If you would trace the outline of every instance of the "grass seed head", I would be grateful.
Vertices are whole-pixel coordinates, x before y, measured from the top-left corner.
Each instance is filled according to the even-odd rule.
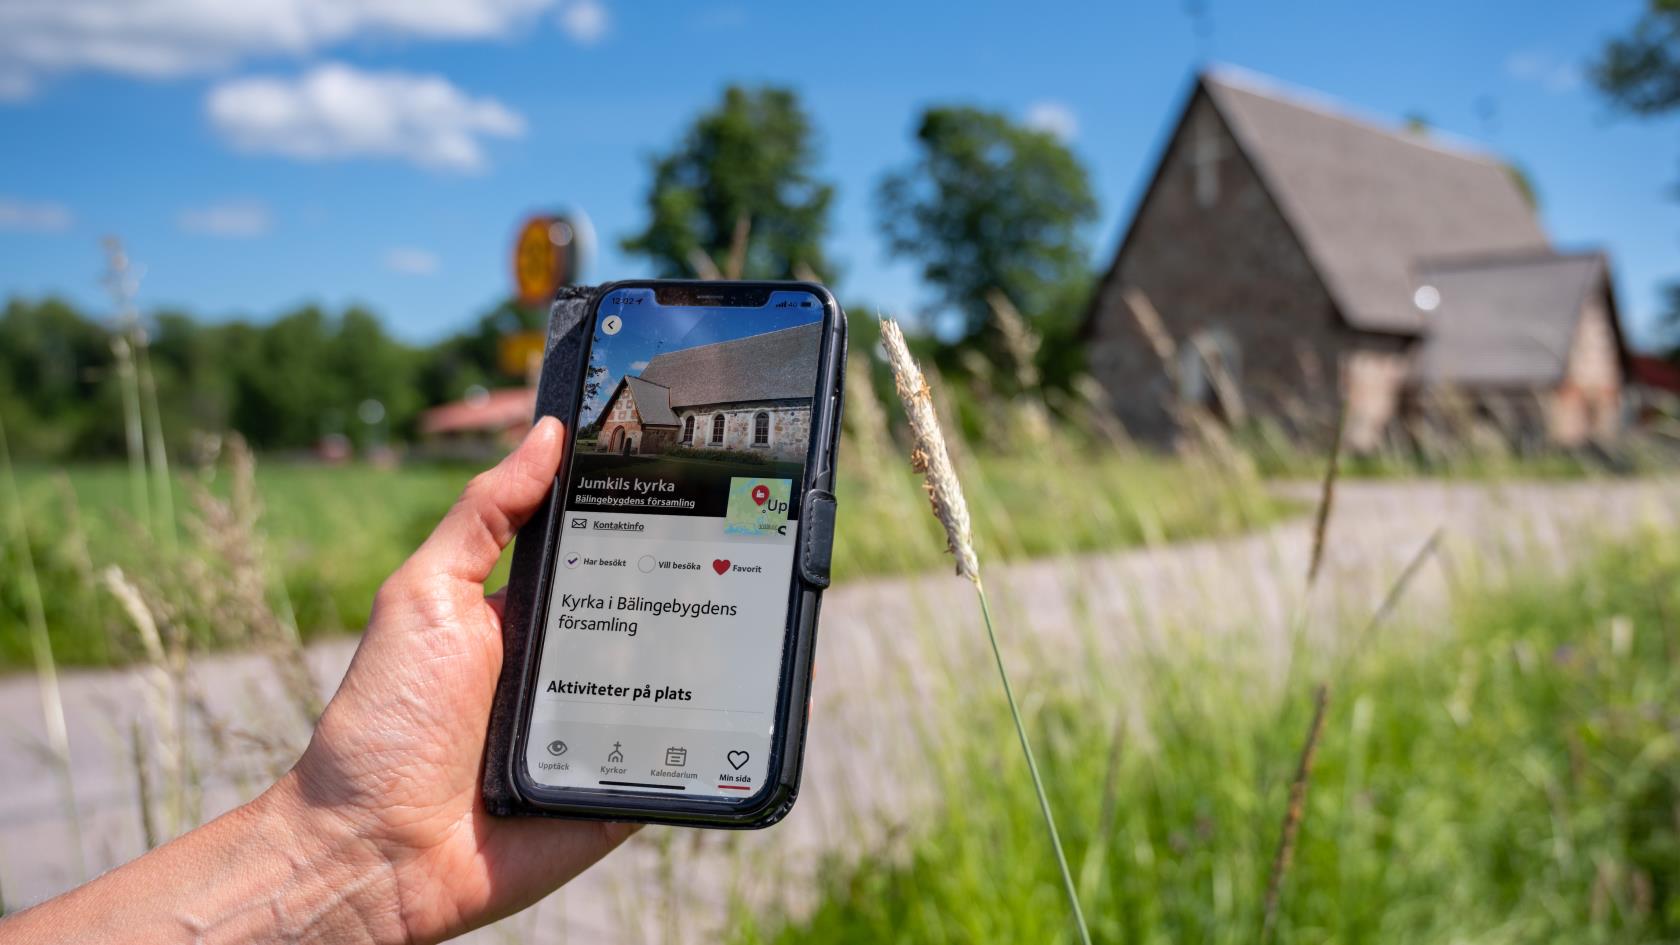
[[[892,319],[882,319],[881,338],[893,373],[898,394],[904,405],[912,437],[911,463],[915,471],[924,476],[926,490],[933,512],[945,531],[949,550],[955,559],[957,575],[979,582],[978,560],[973,545],[971,522],[962,489],[951,462],[946,442],[925,378],[910,353],[899,325]]]

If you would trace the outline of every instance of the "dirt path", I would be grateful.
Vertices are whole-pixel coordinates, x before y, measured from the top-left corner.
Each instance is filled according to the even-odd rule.
[[[800,907],[796,891],[821,854],[857,852],[908,825],[894,821],[932,798],[919,758],[931,734],[913,724],[951,688],[991,683],[972,593],[964,581],[938,574],[855,582],[832,590],[824,602],[812,727],[802,796],[790,819],[767,833],[745,834],[650,829],[596,870],[529,911],[470,938],[471,942],[677,942],[711,938],[733,903]],[[1030,696],[1035,680],[1076,664],[1123,672],[1131,648],[1194,639],[1233,643],[1223,650],[1280,663],[1311,547],[1310,524],[1302,518],[1244,537],[993,567],[988,572],[1019,686]],[[1404,607],[1414,615],[1439,613],[1449,581],[1495,581],[1511,568],[1565,568],[1600,538],[1626,536],[1646,522],[1669,528],[1680,518],[1680,480],[1496,485],[1428,482],[1346,482],[1341,488],[1311,626],[1331,646],[1337,627],[1363,621],[1403,566],[1436,529],[1443,529],[1442,551],[1408,592]],[[46,755],[41,694],[32,676],[0,678],[0,893],[12,909],[47,897],[137,854],[144,847],[131,747],[132,726],[152,724],[141,706],[149,685],[143,670],[70,672],[62,678],[80,839],[80,858],[59,779]],[[268,664],[256,656],[207,657],[192,668],[193,679],[217,719],[248,720],[255,732],[273,729],[277,691]],[[263,752],[233,734],[217,749],[196,731],[194,756],[205,758],[203,814],[224,810],[263,782]],[[336,685],[356,643],[347,638],[314,646],[309,653],[318,678]],[[169,811],[163,811],[157,829],[169,833]],[[902,795],[909,803],[878,803]]]

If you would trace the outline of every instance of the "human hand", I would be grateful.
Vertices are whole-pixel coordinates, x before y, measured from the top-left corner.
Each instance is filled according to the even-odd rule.
[[[289,773],[257,799],[56,899],[0,920],[0,945],[156,943],[395,943],[413,945],[440,941],[520,910],[572,878],[622,842],[635,827],[593,822],[489,818],[481,804],[480,773],[489,713],[501,665],[501,596],[486,597],[482,588],[505,546],[548,494],[564,448],[561,425],[545,418],[501,464],[475,478],[429,539],[380,588],[368,628],[339,690],[328,705],[303,756]]]
[[[357,856],[365,856],[374,875],[388,877],[391,913],[368,925],[376,940],[391,935],[403,942],[435,942],[524,908],[575,876],[625,839],[635,827],[594,822],[493,818],[486,814],[480,798],[480,776],[489,712],[502,661],[501,595],[486,597],[483,587],[505,546],[548,494],[562,454],[564,432],[557,421],[545,417],[518,448],[494,468],[476,477],[427,541],[381,586],[365,636],[336,695],[326,708],[307,750],[290,774],[273,789],[275,803],[294,806]],[[361,901],[379,902],[378,879]]]

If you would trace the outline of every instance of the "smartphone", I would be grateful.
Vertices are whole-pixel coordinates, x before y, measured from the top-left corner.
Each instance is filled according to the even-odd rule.
[[[818,612],[833,524],[833,484],[844,364],[845,316],[827,289],[810,283],[616,282],[597,291],[575,393],[577,428],[556,481],[543,577],[533,612],[539,615],[510,758],[510,780],[524,805],[541,812],[607,819],[725,827],[764,827],[785,815],[797,794]]]

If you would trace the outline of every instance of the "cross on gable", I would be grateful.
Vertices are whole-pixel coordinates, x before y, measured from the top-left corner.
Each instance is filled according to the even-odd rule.
[[[1218,123],[1211,113],[1204,113],[1195,124],[1190,152],[1190,162],[1192,167],[1195,199],[1200,207],[1210,207],[1217,201],[1219,193],[1219,164],[1227,154],[1222,137],[1219,132]]]

